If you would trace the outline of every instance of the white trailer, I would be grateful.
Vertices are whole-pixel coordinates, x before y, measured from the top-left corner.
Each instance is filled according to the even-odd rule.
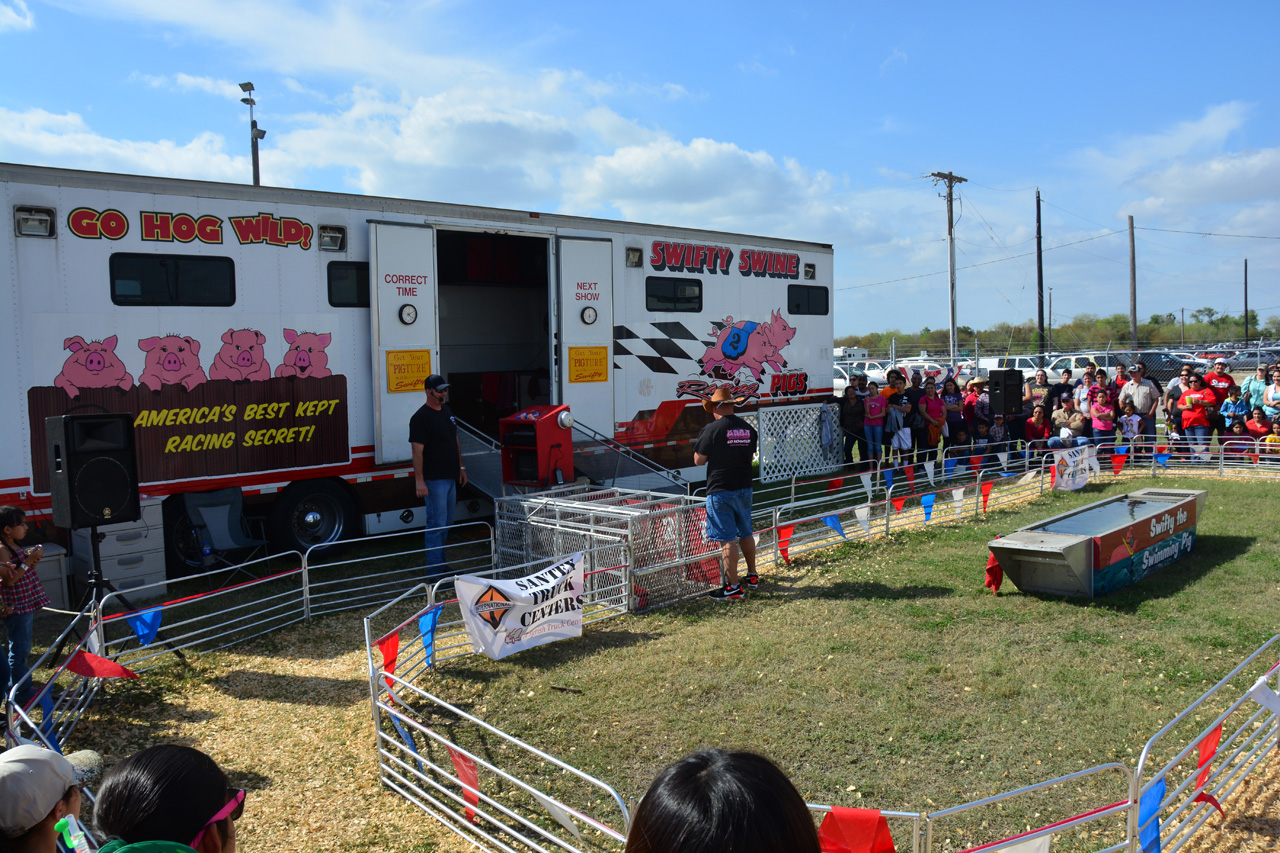
[[[4,422],[6,449],[0,468],[0,499],[40,516],[49,508],[43,420],[69,412],[133,413],[142,493],[170,504],[183,493],[235,486],[270,517],[277,544],[298,547],[423,523],[412,486],[407,426],[427,373],[442,372],[452,384],[451,405],[459,419],[494,436],[499,418],[535,403],[566,403],[578,422],[637,450],[666,467],[693,473],[690,442],[707,418],[698,402],[723,385],[763,406],[811,400],[830,394],[832,249],[827,245],[697,230],[428,202],[0,164],[0,185],[14,224],[1,242],[8,322],[0,391],[14,408]]]

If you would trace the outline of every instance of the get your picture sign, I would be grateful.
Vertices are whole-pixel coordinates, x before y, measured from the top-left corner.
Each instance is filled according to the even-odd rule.
[[[472,646],[492,659],[500,659],[519,651],[565,638],[581,636],[584,585],[582,552],[525,578],[505,580],[466,576],[456,578],[455,585],[462,614]]]

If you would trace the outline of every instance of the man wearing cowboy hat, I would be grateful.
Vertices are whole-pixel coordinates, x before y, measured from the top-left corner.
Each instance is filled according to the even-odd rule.
[[[752,464],[758,441],[757,431],[733,411],[743,400],[733,398],[727,388],[719,388],[701,405],[714,419],[702,430],[694,445],[694,464],[707,466],[706,537],[708,541],[721,543],[726,586],[711,593],[711,599],[719,601],[741,600],[744,594],[736,573],[739,548],[747,565],[747,588],[757,589],[755,545],[751,522],[752,498]]]

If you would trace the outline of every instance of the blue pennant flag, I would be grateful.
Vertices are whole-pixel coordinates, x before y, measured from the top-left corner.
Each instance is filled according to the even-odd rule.
[[[132,614],[125,618],[143,647],[151,644],[157,635],[162,619],[162,609],[158,607]]]
[[[50,689],[46,689],[42,693],[39,700],[39,704],[42,711],[42,721],[40,727],[40,731],[57,752],[62,753],[62,749],[55,736],[53,731],[55,720],[53,713],[53,701]]]
[[[1162,467],[1168,469],[1167,463],[1171,457],[1171,454],[1167,453],[1156,453],[1154,459]]]
[[[847,538],[843,530],[841,523],[836,515],[831,515],[821,519],[823,523],[839,534],[843,538]]]
[[[418,751],[414,742],[407,731],[404,729],[393,714],[388,713],[387,717],[399,734],[405,743],[415,756],[419,755]],[[425,773],[422,762],[415,760],[420,772]]]
[[[929,493],[921,496],[921,503],[924,511],[925,523],[928,523],[931,518],[932,511],[936,496],[935,494]]]
[[[1125,445],[1118,445],[1112,448],[1113,455],[1126,456],[1129,451],[1129,446]]]
[[[886,483],[886,488],[892,488],[894,477],[893,469],[885,469],[883,472]]]
[[[1006,478],[1008,477],[1017,476],[1019,472],[1010,472],[998,471],[999,475]]]
[[[426,666],[434,666],[434,635],[443,605],[436,605],[419,617],[418,625],[426,656],[425,660]]]
[[[1030,454],[1028,450],[1024,449],[1020,451],[1024,459],[1029,458]]]
[[[1140,798],[1138,823],[1140,827],[1139,842],[1142,853],[1160,853],[1160,824],[1159,817],[1160,805],[1166,793],[1166,780],[1163,776]]]
[[[956,466],[956,458],[949,458],[944,460],[944,474],[949,478],[953,472]]]

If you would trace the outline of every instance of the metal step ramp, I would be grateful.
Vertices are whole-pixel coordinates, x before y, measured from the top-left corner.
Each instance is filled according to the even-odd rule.
[[[689,492],[689,484],[676,472],[667,470],[625,446],[583,424],[575,424],[573,431],[575,478],[585,478],[591,485],[684,495]],[[461,420],[456,418],[463,465],[467,468],[468,484],[491,500],[495,500],[517,489],[503,485],[501,448],[498,442]]]

